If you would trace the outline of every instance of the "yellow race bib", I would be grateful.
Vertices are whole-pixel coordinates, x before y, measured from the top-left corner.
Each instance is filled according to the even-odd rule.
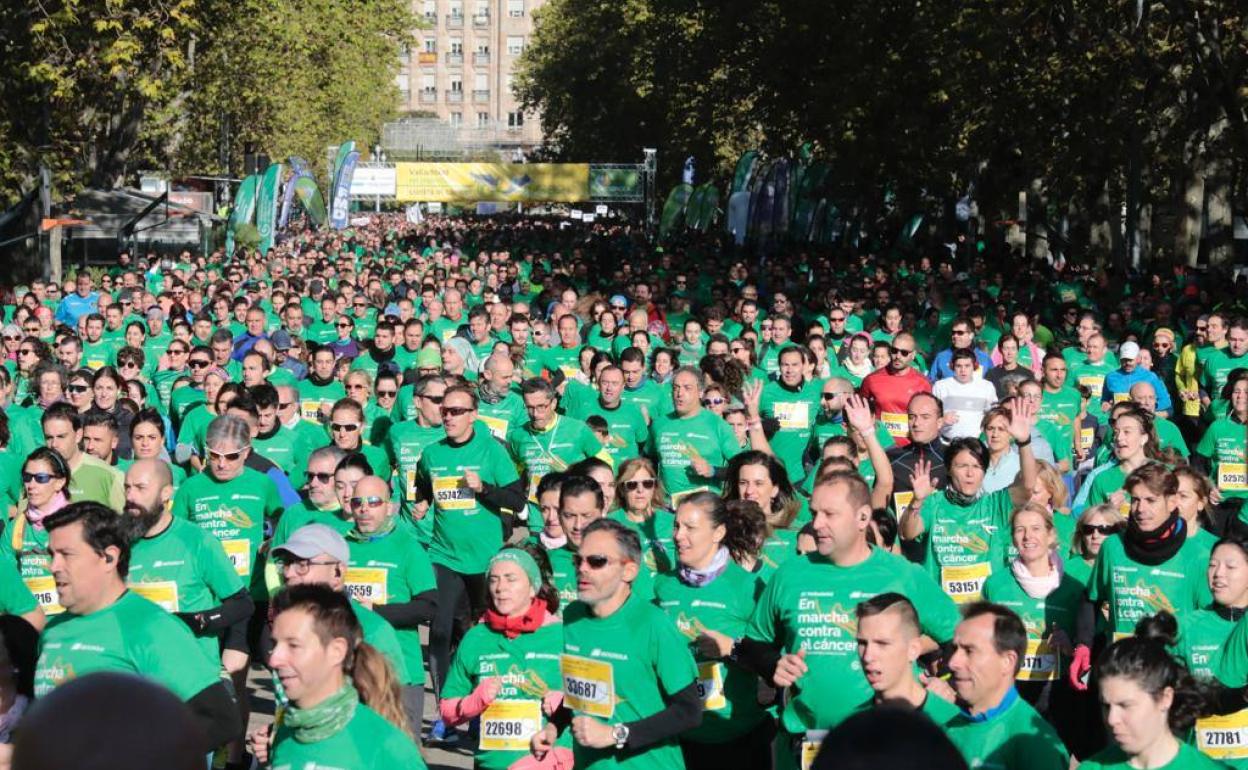
[[[160,606],[168,612],[174,613],[179,612],[179,599],[178,586],[175,581],[158,581],[154,582],[143,582],[131,584],[129,588],[139,595]]]
[[[59,603],[59,597],[53,577],[45,576],[25,578],[23,581],[34,596],[45,614],[51,615],[63,613],[64,609]]]
[[[1196,723],[1197,744],[1200,751],[1217,760],[1235,760],[1248,758],[1248,708],[1232,714],[1199,719]]]
[[[698,665],[698,671],[697,686],[699,695],[703,702],[704,710],[713,711],[725,708],[727,704],[724,692],[724,675],[723,664],[716,662],[706,662]]]
[[[238,575],[245,577],[250,574],[251,566],[251,544],[249,539],[223,539],[222,544],[227,556],[233,565]]]
[[[478,417],[488,428],[491,434],[496,438],[505,441],[507,436],[509,422],[504,419],[479,414]]]
[[[1248,464],[1242,463],[1218,463],[1218,489],[1222,491],[1248,491]]]
[[[463,476],[452,476],[450,477],[440,477],[433,479],[433,493],[435,505],[441,510],[472,510],[475,506],[475,493],[468,486]]]
[[[349,594],[358,601],[376,604],[386,604],[388,596],[387,591],[387,569],[383,567],[366,568],[356,567],[348,567],[345,583]]]
[[[906,438],[908,433],[908,415],[904,413],[882,412],[880,416],[880,421],[884,426],[887,432],[894,438]]]
[[[529,740],[541,728],[541,702],[537,700],[503,700],[494,702],[481,714],[479,748],[484,751],[498,750],[519,751],[528,751],[530,747]]]
[[[952,598],[958,604],[980,600],[983,584],[990,575],[992,570],[990,561],[968,565],[950,566],[941,566],[941,585],[944,592]]]
[[[898,518],[905,512],[913,501],[914,493],[910,491],[908,492],[898,492],[893,494],[894,507]]]
[[[614,713],[613,669],[610,663],[565,653],[561,657],[561,674],[563,681],[565,702],[572,710],[610,720]]]
[[[1029,638],[1024,656],[1016,679],[1024,681],[1055,681],[1059,672],[1059,657],[1048,642]]]
[[[773,405],[774,416],[779,423],[779,429],[804,430],[810,427],[810,404],[806,402],[778,402]]]

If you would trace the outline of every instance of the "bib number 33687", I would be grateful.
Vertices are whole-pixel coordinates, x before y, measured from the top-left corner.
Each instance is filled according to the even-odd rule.
[[[610,663],[565,653],[561,658],[561,673],[563,681],[565,703],[575,711],[603,718],[612,718],[614,709],[613,669]]]

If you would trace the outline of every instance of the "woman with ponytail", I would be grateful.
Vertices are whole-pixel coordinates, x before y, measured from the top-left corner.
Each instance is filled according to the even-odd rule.
[[[1080,763],[1081,770],[1144,768],[1159,770],[1202,770],[1225,767],[1182,740],[1208,706],[1208,695],[1184,665],[1171,655],[1169,647],[1174,644],[1177,624],[1167,612],[1140,621],[1135,636],[1123,638],[1110,646],[1102,656],[1098,665],[1100,697],[1107,732],[1112,740],[1111,746]]]
[[[448,729],[480,717],[479,740],[475,750],[474,768],[501,770],[515,766],[554,770],[572,768],[571,731],[565,731],[558,746],[538,761],[529,754],[530,737],[545,725],[544,716],[556,711],[561,702],[560,656],[563,651],[563,627],[558,617],[559,595],[552,583],[550,564],[542,547],[529,544],[504,548],[490,560],[487,575],[487,608],[481,621],[465,634],[456,651],[440,699],[440,717]]]
[[[764,583],[737,563],[757,554],[761,546],[758,505],[748,501],[725,502],[719,495],[701,491],[683,499],[676,511],[673,533],[677,566],[655,578],[655,599],[689,641],[698,665],[698,687],[703,706],[701,724],[680,737],[686,767],[691,770],[770,766],[769,749],[775,725],[758,702],[758,677],[737,664],[732,657],[734,639],[742,637]]]
[[[325,585],[299,585],[285,588],[273,598],[273,648],[268,660],[290,701],[276,717],[271,746],[262,746],[263,733],[253,734],[253,750],[259,756],[266,754],[271,765],[277,768],[338,767],[362,770],[369,768],[413,768],[423,770],[426,766],[410,733],[402,704],[400,683],[383,655],[363,641],[362,630],[346,595]]]

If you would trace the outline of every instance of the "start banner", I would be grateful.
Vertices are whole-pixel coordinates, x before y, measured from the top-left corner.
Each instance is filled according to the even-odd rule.
[[[576,202],[589,200],[589,164],[437,163],[398,163],[395,168],[397,201],[452,202]]]

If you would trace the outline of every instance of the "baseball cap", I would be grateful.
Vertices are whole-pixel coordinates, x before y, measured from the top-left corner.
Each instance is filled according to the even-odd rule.
[[[279,329],[270,336],[270,340],[276,350],[285,351],[291,349],[293,346],[289,333],[283,329]]]
[[[431,347],[427,347],[420,350],[417,355],[416,360],[416,368],[441,368],[442,364],[441,356],[437,350]]]
[[[1138,357],[1140,350],[1139,345],[1133,341],[1123,342],[1120,347],[1118,355],[1119,359],[1133,360]]]
[[[274,554],[285,552],[299,559],[310,559],[322,553],[327,554],[339,562],[348,563],[350,558],[348,545],[344,537],[339,533],[326,525],[313,523],[303,526],[290,535],[286,542],[274,549]]]

